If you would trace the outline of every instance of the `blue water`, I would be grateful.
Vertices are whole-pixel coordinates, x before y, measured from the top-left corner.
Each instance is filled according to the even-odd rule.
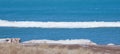
[[[72,22],[91,21],[109,21],[111,22],[116,21],[120,21],[120,0],[0,0],[0,19],[4,20],[17,21],[58,21],[63,21],[68,22],[68,21]],[[17,37],[21,38],[23,42],[24,41],[25,41],[33,39],[50,39],[54,40],[65,39],[89,39],[99,44],[104,44],[111,43],[120,44],[120,28],[100,28],[82,29],[51,29],[33,28],[16,28],[4,27],[0,27],[0,38]]]
[[[9,38],[13,37],[11,38],[20,38],[23,40],[21,41],[26,41],[34,39],[34,40],[37,39],[46,39],[55,40],[59,40],[74,39],[89,39],[99,44],[106,44],[111,43],[120,44],[120,28],[97,28],[83,29],[53,29],[55,28],[51,29],[35,28],[15,28],[1,27],[0,30],[1,28],[0,33],[0,38],[7,38],[5,37]]]

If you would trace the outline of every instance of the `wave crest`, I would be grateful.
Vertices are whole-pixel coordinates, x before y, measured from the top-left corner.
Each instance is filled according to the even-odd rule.
[[[120,27],[120,22],[95,22],[97,21],[89,22],[40,22],[36,21],[38,22],[34,21],[10,21],[4,20],[0,20],[0,27],[24,27],[22,28],[26,27],[25,28],[31,27],[42,28],[92,28],[105,27]]]

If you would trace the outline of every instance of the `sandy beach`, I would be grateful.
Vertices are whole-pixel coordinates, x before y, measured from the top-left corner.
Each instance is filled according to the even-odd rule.
[[[79,45],[75,44],[71,45],[57,44],[15,44],[5,43],[1,43],[0,46],[0,54],[120,54],[120,46],[114,46],[100,45]]]

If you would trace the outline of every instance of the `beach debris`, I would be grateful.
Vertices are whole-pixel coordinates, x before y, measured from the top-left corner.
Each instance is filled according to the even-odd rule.
[[[20,38],[2,38],[1,40],[0,38],[0,43],[20,43]]]

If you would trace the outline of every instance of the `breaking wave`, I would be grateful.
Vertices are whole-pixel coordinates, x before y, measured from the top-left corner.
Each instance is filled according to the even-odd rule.
[[[90,22],[42,22],[36,21],[38,22],[34,21],[10,21],[4,20],[0,20],[0,27],[21,27],[26,28],[30,27],[43,28],[92,28],[105,27],[120,27],[120,22],[102,22],[104,21],[98,22],[94,21]]]
[[[72,40],[33,40],[22,42],[25,43],[42,43],[55,44],[74,44],[87,45],[98,45],[90,40],[86,39],[74,39]]]

